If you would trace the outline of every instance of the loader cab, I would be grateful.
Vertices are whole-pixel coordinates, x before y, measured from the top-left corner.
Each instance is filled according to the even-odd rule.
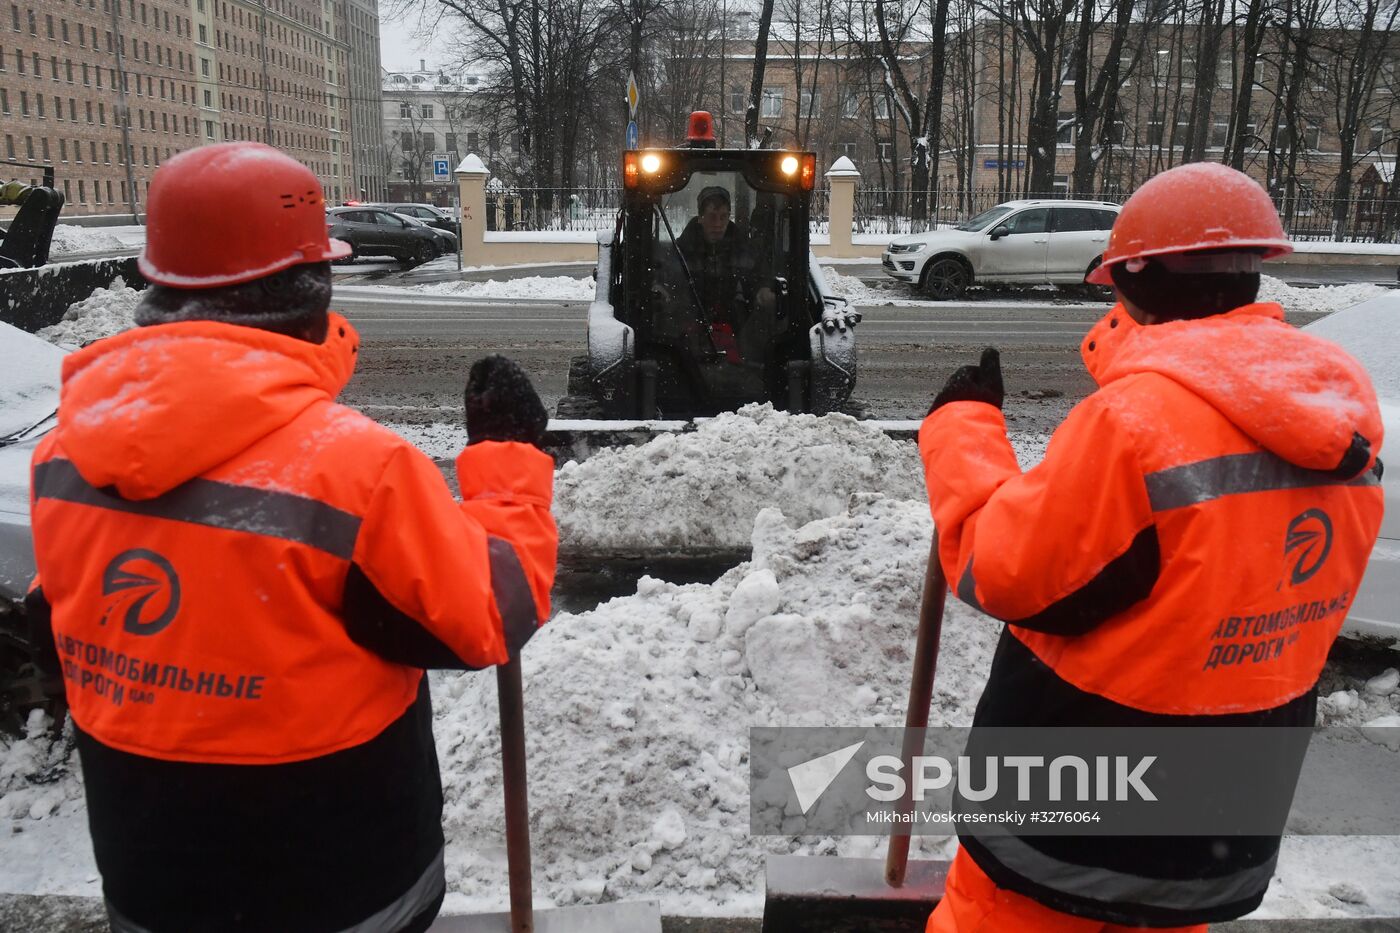
[[[616,319],[631,329],[644,381],[654,378],[655,408],[668,417],[711,414],[750,402],[767,401],[791,408],[790,362],[805,363],[809,356],[809,330],[821,320],[821,301],[809,288],[809,204],[815,176],[815,155],[809,152],[717,149],[692,139],[686,148],[633,150],[624,156],[624,189],[619,239],[614,243],[610,300]]]

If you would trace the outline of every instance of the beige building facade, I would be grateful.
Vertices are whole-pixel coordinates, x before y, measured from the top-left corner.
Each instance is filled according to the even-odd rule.
[[[0,124],[8,178],[37,182],[48,167],[66,199],[65,215],[142,212],[151,177],[160,164],[192,146],[247,139],[271,144],[308,165],[319,176],[326,199],[339,200],[358,188],[352,101],[367,94],[352,86],[354,48],[377,59],[377,22],[351,12],[364,10],[362,0],[17,0],[0,9]],[[368,91],[372,105],[357,115],[372,123],[379,113],[377,80]],[[382,176],[370,163],[362,174]],[[379,137],[377,123],[364,130]]]

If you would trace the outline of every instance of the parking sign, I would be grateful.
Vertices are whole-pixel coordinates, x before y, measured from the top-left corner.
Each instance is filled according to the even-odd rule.
[[[435,181],[445,182],[449,180],[450,174],[450,161],[447,153],[433,153],[433,175]]]

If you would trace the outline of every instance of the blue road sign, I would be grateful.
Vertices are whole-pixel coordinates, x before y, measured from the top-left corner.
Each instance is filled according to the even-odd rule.
[[[628,149],[634,149],[638,148],[639,142],[639,131],[635,121],[629,121],[626,132],[626,144]]]
[[[434,179],[440,181],[444,181],[448,180],[450,173],[450,165],[448,157],[439,157],[435,156],[433,160],[433,169]]]

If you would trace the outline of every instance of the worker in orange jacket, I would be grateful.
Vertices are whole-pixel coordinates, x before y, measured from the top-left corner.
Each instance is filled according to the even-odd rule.
[[[1006,623],[973,726],[1311,726],[1315,720],[1316,683],[1377,536],[1383,508],[1379,483],[1382,422],[1373,388],[1361,366],[1338,346],[1288,327],[1278,304],[1256,302],[1261,261],[1291,250],[1269,198],[1248,176],[1217,164],[1187,164],[1154,177],[1125,203],[1093,281],[1114,284],[1120,301],[1084,337],[1081,355],[1100,388],[1073,409],[1050,442],[1041,465],[1021,473],[1002,416],[1003,385],[996,350],[956,372],[936,398],[919,438],[944,571],[959,599]],[[963,830],[942,901],[926,925],[930,933],[1086,933],[1142,927],[1203,931],[1206,923],[1247,915],[1263,899],[1278,856],[1279,837],[1022,836]],[[1283,634],[1268,627],[1301,603],[1326,607]]]
[[[445,892],[442,798],[425,668],[481,669],[513,658],[548,614],[558,538],[551,516],[553,461],[538,448],[547,414],[526,377],[511,361],[492,356],[473,366],[465,389],[468,444],[456,461],[462,501],[457,503],[435,464],[404,439],[333,400],[352,375],[360,340],[346,319],[330,311],[330,261],[350,253],[347,244],[328,240],[320,182],[306,167],[266,145],[235,143],[195,148],[168,161],[154,176],[148,196],[148,239],[138,265],[152,284],[137,309],[138,326],[66,357],[58,427],[38,446],[32,464],[32,514],[38,578],[28,600],[32,619],[51,628],[81,755],[91,832],[111,925],[115,931],[423,931],[437,914]]]

